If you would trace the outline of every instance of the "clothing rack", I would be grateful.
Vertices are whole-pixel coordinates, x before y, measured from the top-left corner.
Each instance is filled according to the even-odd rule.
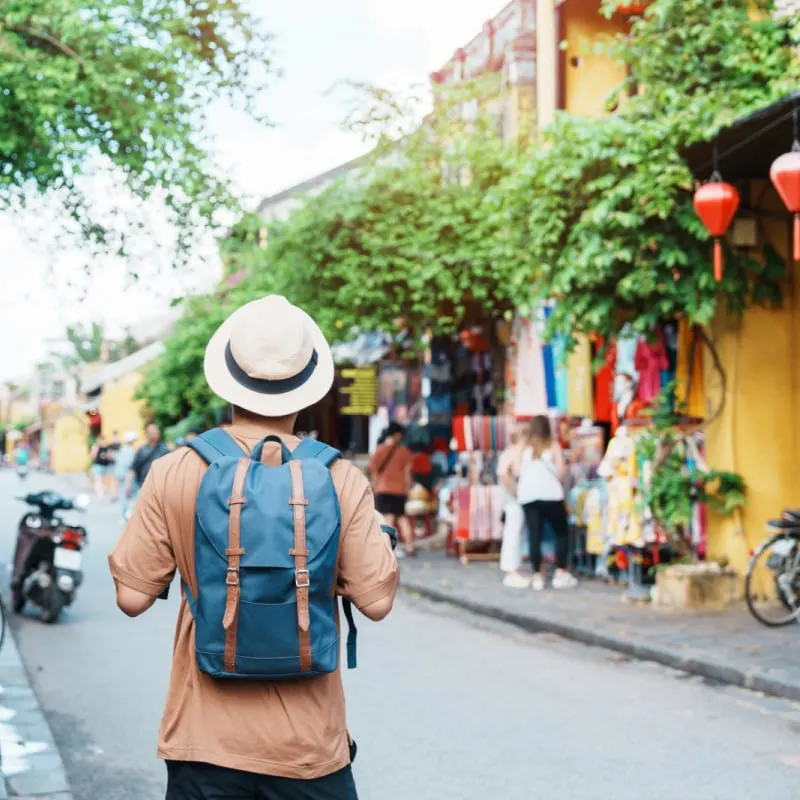
[[[507,445],[512,423],[511,417],[476,415],[457,417],[453,419],[453,435],[456,451],[460,453],[455,492],[455,541],[457,554],[461,563],[465,565],[474,560],[499,561],[499,546],[502,540],[502,518],[503,492],[497,481],[497,456]]]

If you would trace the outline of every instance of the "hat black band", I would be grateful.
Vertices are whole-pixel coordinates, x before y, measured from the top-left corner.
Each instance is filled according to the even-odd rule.
[[[301,387],[310,379],[316,368],[318,361],[318,354],[316,349],[313,350],[310,361],[298,374],[285,379],[273,380],[254,378],[248,375],[237,363],[231,351],[230,342],[225,347],[225,360],[227,368],[234,379],[245,388],[258,393],[272,395],[288,393]]]

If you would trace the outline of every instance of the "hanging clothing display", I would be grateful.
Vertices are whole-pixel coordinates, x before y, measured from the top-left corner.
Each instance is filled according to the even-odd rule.
[[[613,544],[619,546],[643,544],[641,521],[637,512],[636,493],[638,470],[635,442],[622,427],[610,442],[598,472],[603,477],[608,479],[607,531],[609,539]]]
[[[703,345],[693,328],[683,317],[678,324],[678,343],[676,373],[676,401],[689,417],[704,418],[705,410],[703,359]]]
[[[662,332],[657,330],[653,341],[648,341],[644,337],[640,338],[637,344],[634,359],[634,365],[639,374],[639,379],[636,398],[643,403],[649,405],[659,396],[662,386],[662,373],[669,368]]]
[[[671,320],[664,323],[661,328],[665,349],[668,367],[662,373],[662,387],[675,380],[677,361],[678,337],[678,326],[677,321]]]
[[[513,420],[509,417],[497,416],[472,415],[453,417],[452,433],[454,448],[457,452],[490,452],[501,451],[507,448],[509,444],[509,439],[513,424]]]
[[[517,356],[514,413],[517,418],[527,418],[548,413],[548,405],[542,345],[537,330],[537,324],[533,321],[520,321],[517,337]]]
[[[639,337],[626,326],[618,338],[616,344],[616,363],[615,370],[616,374],[626,374],[631,376],[636,384],[638,383],[639,375],[635,365],[635,356],[638,343]]]
[[[552,310],[550,306],[544,306],[539,321],[539,335],[542,342],[542,354],[544,366],[546,395],[549,409],[555,409],[557,405],[556,372],[553,348],[551,343],[545,340],[546,324],[550,316]]]
[[[613,380],[616,368],[616,347],[614,343],[609,343],[605,350],[604,362],[595,377],[594,416],[595,421],[603,423],[610,423],[612,419],[613,385]],[[598,336],[597,341],[598,352],[603,346],[604,340]]]
[[[555,407],[560,413],[568,413],[569,382],[568,363],[566,348],[566,339],[562,336],[555,336],[551,344],[553,353],[555,373]]]
[[[585,335],[578,336],[573,349],[568,358],[567,369],[567,399],[566,410],[569,415],[584,418],[594,418],[595,410],[593,402],[592,379],[592,358],[590,341]]]

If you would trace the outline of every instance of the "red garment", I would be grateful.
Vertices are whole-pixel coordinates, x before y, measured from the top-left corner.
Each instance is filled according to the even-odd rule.
[[[634,398],[628,406],[622,419],[619,418],[617,405],[613,404],[611,408],[611,430],[613,436],[615,434],[619,426],[624,420],[631,419],[638,419],[642,418],[646,405],[639,400]]]
[[[595,377],[594,408],[594,417],[596,422],[612,422],[612,402],[613,382],[616,363],[616,345],[612,343],[607,346],[605,354],[605,363],[598,371]],[[604,340],[598,337],[597,342],[599,347],[603,346]]]
[[[453,436],[456,441],[456,450],[459,452],[466,452],[465,419],[465,417],[461,416],[456,416],[453,420]]]
[[[669,368],[668,360],[662,332],[658,329],[656,341],[652,343],[641,337],[635,350],[634,365],[639,374],[639,382],[637,392],[637,397],[642,403],[651,404],[661,392],[661,373]]]

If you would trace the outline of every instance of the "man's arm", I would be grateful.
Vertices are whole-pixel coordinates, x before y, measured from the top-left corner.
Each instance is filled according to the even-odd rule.
[[[160,489],[161,481],[159,469],[152,469],[145,481],[135,508],[122,536],[109,556],[109,566],[116,585],[117,604],[126,615],[134,617],[147,611],[170,584],[176,570],[176,564],[162,503]]]
[[[399,580],[399,569],[391,544],[390,537],[380,528],[384,520],[375,510],[373,495],[366,478],[352,466],[341,492],[343,532],[341,541],[338,586],[338,593],[347,598],[368,618],[377,621],[386,617],[391,612]]]

